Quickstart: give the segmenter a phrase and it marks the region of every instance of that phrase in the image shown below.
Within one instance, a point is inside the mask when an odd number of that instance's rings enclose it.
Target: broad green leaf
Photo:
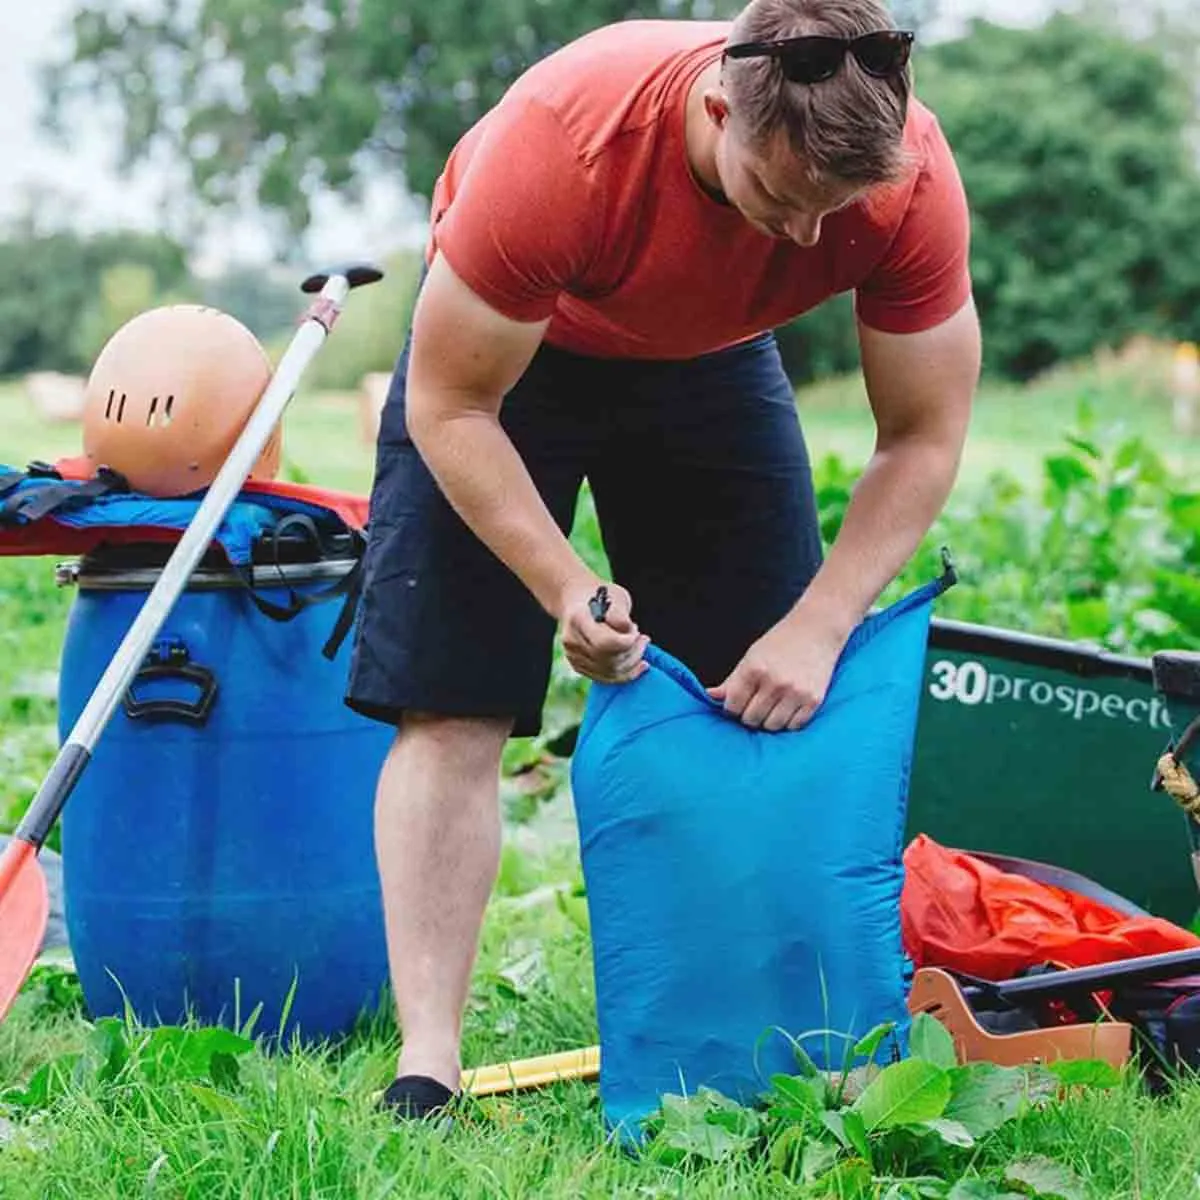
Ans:
[[[1067,455],[1059,455],[1046,458],[1043,465],[1051,484],[1059,493],[1067,493],[1075,486],[1093,479],[1093,474],[1089,467],[1078,457]]]
[[[1168,498],[1168,512],[1173,522],[1192,534],[1200,534],[1200,493],[1194,492],[1186,492],[1173,495]]]
[[[240,1082],[239,1064],[237,1059],[234,1055],[221,1051],[213,1053],[209,1067],[209,1075],[213,1083],[218,1087],[228,1090],[233,1090],[237,1088]]]
[[[1103,1089],[1115,1088],[1121,1085],[1123,1078],[1122,1073],[1109,1063],[1102,1060],[1065,1060],[1047,1064],[1046,1068],[1066,1087],[1087,1087]]]
[[[870,1162],[871,1156],[865,1122],[860,1114],[852,1110],[847,1110],[842,1113],[843,1129],[850,1144],[864,1160]]]
[[[248,1039],[223,1028],[207,1028],[190,1032],[181,1045],[181,1057],[191,1071],[199,1075],[211,1075],[213,1058],[219,1055],[235,1059],[253,1050],[253,1043]]]
[[[1108,602],[1102,598],[1067,598],[1066,607],[1068,625],[1067,632],[1071,639],[1083,641],[1099,641],[1106,637],[1113,625],[1112,614]]]
[[[1071,446],[1080,451],[1086,456],[1098,461],[1102,460],[1103,454],[1095,442],[1075,435],[1068,435],[1065,439]]]
[[[822,1121],[824,1125],[833,1135],[845,1150],[853,1149],[845,1129],[843,1112],[830,1110],[822,1113]]]
[[[790,1177],[795,1177],[799,1172],[804,1150],[809,1141],[808,1135],[799,1125],[790,1125],[771,1141],[769,1153],[769,1161],[772,1169]]]
[[[809,1141],[803,1150],[801,1157],[800,1177],[806,1183],[811,1183],[836,1166],[839,1155],[838,1149],[828,1143]]]
[[[1105,498],[1109,517],[1119,517],[1128,510],[1135,498],[1135,492],[1133,487],[1129,485],[1113,485],[1108,488]]]
[[[653,1140],[661,1151],[674,1151],[714,1161],[746,1149],[753,1144],[761,1126],[761,1116],[712,1089],[700,1088],[693,1096],[668,1095],[663,1098]]]
[[[885,1040],[894,1033],[896,1027],[895,1022],[886,1022],[878,1025],[866,1034],[855,1046],[853,1052],[856,1057],[861,1056],[872,1060]]]
[[[218,1054],[232,1059],[253,1049],[253,1043],[248,1039],[220,1027],[189,1029],[172,1026],[165,1026],[154,1029],[136,1054],[145,1077],[153,1082],[165,1082],[171,1080],[200,1080],[213,1078],[213,1060]],[[223,1063],[216,1068],[218,1075],[229,1078],[228,1063]]]
[[[835,1166],[841,1152],[837,1146],[811,1138],[801,1128],[793,1126],[785,1130],[783,1134],[772,1143],[770,1154],[770,1163],[773,1168],[799,1182],[810,1183]]]
[[[687,1155],[715,1162],[746,1150],[753,1144],[753,1139],[732,1133],[718,1125],[705,1122],[698,1122],[691,1125],[664,1129],[657,1138],[664,1146]]]
[[[1028,1079],[1019,1068],[1008,1068],[986,1063],[973,1063],[951,1072],[952,1093],[943,1115],[948,1119],[958,1122],[975,1138],[982,1138],[1000,1128],[1019,1114],[1027,1096]]]
[[[893,1180],[881,1200],[947,1200],[951,1185],[948,1180],[935,1176],[919,1176]]]
[[[952,1070],[958,1067],[958,1059],[952,1036],[942,1023],[928,1013],[918,1013],[913,1019],[909,1040],[911,1056],[925,1061],[945,1070]]]
[[[687,1097],[670,1094],[663,1097],[658,1116],[652,1125],[656,1128],[648,1152],[659,1161],[673,1164],[688,1156],[715,1162],[753,1146],[759,1121],[758,1115],[710,1089],[699,1089],[695,1095]],[[735,1127],[740,1121],[745,1131],[740,1131]]]
[[[798,1068],[798,1074],[806,1078],[821,1078],[821,1072],[814,1061],[797,1041],[793,1040],[792,1045],[792,1052]]]
[[[24,1089],[12,1089],[6,1092],[3,1098],[5,1103],[32,1111],[49,1108],[69,1092],[83,1061],[81,1053],[69,1053],[43,1065],[31,1077]]]
[[[741,1106],[732,1101],[726,1101],[725,1104],[713,1106],[709,1111],[706,1118],[710,1124],[719,1126],[734,1134],[754,1137],[758,1135],[762,1127],[763,1116],[753,1110]]]
[[[868,1132],[933,1120],[943,1116],[951,1096],[951,1078],[949,1072],[931,1063],[911,1058],[888,1067],[869,1084],[851,1108],[861,1117]]]
[[[872,1195],[875,1187],[873,1173],[869,1165],[862,1160],[852,1159],[840,1163],[816,1181],[816,1185],[820,1190],[816,1193],[824,1200],[864,1200]]]
[[[870,1146],[865,1126],[860,1116],[848,1109],[838,1111],[830,1110],[822,1113],[822,1122],[840,1144],[844,1150],[853,1151],[867,1161],[871,1160]]]
[[[776,1118],[788,1120],[802,1120],[810,1116],[819,1119],[824,1109],[823,1096],[818,1094],[812,1085],[812,1081],[797,1077],[779,1074],[772,1077],[772,1092],[770,1102],[770,1111]],[[824,1088],[823,1081],[820,1086],[823,1094]]]
[[[1005,1169],[1005,1182],[1031,1188],[1043,1200],[1088,1200],[1089,1194],[1085,1184],[1070,1168],[1061,1163],[1040,1156],[1011,1164]]]
[[[936,1134],[942,1141],[948,1145],[961,1148],[972,1148],[976,1143],[974,1136],[961,1122],[946,1118],[941,1118],[921,1123],[916,1128],[927,1130]]]
[[[89,1036],[87,1049],[85,1057],[92,1069],[98,1082],[104,1083],[114,1081],[129,1060],[129,1047],[124,1023],[116,1018],[103,1018],[96,1022]]]
[[[1166,473],[1162,459],[1149,445],[1144,438],[1139,436],[1128,439],[1117,448],[1113,457],[1113,468],[1118,475],[1123,472],[1130,471],[1145,478],[1148,482],[1157,483],[1164,479]]]
[[[950,1185],[943,1179],[932,1182],[926,1180],[904,1179],[904,1180],[892,1182],[881,1196],[881,1200],[945,1200]]]
[[[1000,1186],[993,1182],[980,1179],[964,1179],[956,1182],[948,1193],[946,1200],[1001,1200],[1006,1193]]]
[[[193,1083],[188,1085],[188,1090],[201,1106],[214,1116],[229,1120],[241,1120],[245,1114],[234,1099],[203,1084]]]

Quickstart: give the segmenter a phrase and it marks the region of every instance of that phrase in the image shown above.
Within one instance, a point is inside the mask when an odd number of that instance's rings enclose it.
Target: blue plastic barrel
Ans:
[[[337,1037],[351,1030],[361,1013],[378,1009],[387,981],[387,955],[373,836],[375,782],[392,733],[343,705],[348,640],[331,662],[321,652],[341,608],[340,601],[309,606],[287,621],[265,617],[233,571],[210,565],[196,571],[162,628],[153,652],[104,732],[62,818],[65,913],[69,941],[88,1008],[94,1016],[121,1014],[126,998],[143,1024],[176,1024],[191,1016],[207,1024],[241,1025],[261,1005],[254,1033],[309,1041]],[[138,566],[126,549],[117,565],[84,559],[71,574],[79,589],[69,613],[61,664],[59,727],[65,738],[158,576],[157,565]],[[258,594],[270,604],[287,606],[290,588],[307,595],[326,589],[354,566],[354,558],[321,559],[256,569]]]

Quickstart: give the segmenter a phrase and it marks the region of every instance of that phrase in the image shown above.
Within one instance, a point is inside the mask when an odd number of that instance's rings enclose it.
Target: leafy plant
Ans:
[[[85,1009],[83,991],[76,972],[67,966],[52,962],[39,962],[31,971],[21,990],[21,1003],[30,1015],[42,1020],[57,1017],[81,1015]]]
[[[938,615],[1096,645],[1112,651],[1145,656],[1159,649],[1200,647],[1200,587],[1195,577],[1200,561],[1200,490],[1172,472],[1145,439],[1118,424],[1100,425],[1086,396],[1079,402],[1075,428],[1064,435],[1062,448],[1044,458],[1041,487],[1036,491],[1004,473],[993,474],[970,504],[949,504],[914,558],[884,597],[901,593],[936,573],[941,545],[950,545],[963,583],[939,601]],[[843,488],[839,463],[825,467]],[[835,536],[839,525],[831,521],[825,536]]]
[[[1006,1125],[1056,1100],[1064,1089],[1109,1088],[1118,1085],[1122,1076],[1103,1062],[1072,1062],[1043,1067],[1002,1067],[987,1063],[958,1064],[951,1035],[934,1017],[918,1013],[912,1024],[909,1056],[876,1070],[875,1056],[891,1028],[881,1026],[853,1049],[868,1058],[868,1081],[852,1098],[845,1071],[837,1080],[819,1072],[803,1052],[797,1053],[798,1074],[774,1076],[759,1105],[745,1106],[707,1087],[690,1096],[668,1095],[647,1123],[646,1155],[657,1162],[688,1169],[747,1155],[766,1161],[770,1169],[815,1197],[882,1197],[889,1200],[991,1200],[1020,1196],[1084,1200],[1086,1185],[1065,1166],[1040,1158],[1005,1161],[1000,1153],[988,1154],[988,1140]]]
[[[63,1054],[43,1064],[24,1086],[11,1088],[0,1096],[0,1100],[13,1111],[31,1113],[50,1109],[72,1093],[85,1088],[103,1104],[149,1102],[157,1089],[167,1085],[186,1085],[192,1094],[211,1107],[222,1105],[213,1092],[235,1091],[239,1083],[239,1058],[255,1048],[252,1040],[220,1027],[201,1028],[165,1026],[143,1031],[130,1020],[103,1018],[94,1024],[82,1049]]]

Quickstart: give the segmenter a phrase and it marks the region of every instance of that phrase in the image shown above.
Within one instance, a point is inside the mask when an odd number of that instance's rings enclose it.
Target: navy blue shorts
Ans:
[[[708,686],[721,682],[753,642],[789,610],[820,566],[821,546],[809,462],[790,387],[772,336],[685,362],[592,359],[544,345],[502,405],[501,421],[562,531],[571,529],[581,482],[589,480],[613,578],[630,591],[640,631],[688,665]],[[440,714],[513,718],[516,737],[539,733],[552,659],[555,624],[521,583],[469,530],[446,501],[406,432],[404,401],[407,348],[397,364],[380,422],[361,603],[355,630],[347,704],[369,717],[397,725],[406,708]]]

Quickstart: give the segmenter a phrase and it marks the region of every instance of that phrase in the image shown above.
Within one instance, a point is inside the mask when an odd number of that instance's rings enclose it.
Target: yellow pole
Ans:
[[[585,1048],[463,1070],[461,1078],[462,1090],[477,1097],[531,1089],[562,1081],[590,1082],[598,1079],[600,1066],[600,1053],[598,1045]]]

